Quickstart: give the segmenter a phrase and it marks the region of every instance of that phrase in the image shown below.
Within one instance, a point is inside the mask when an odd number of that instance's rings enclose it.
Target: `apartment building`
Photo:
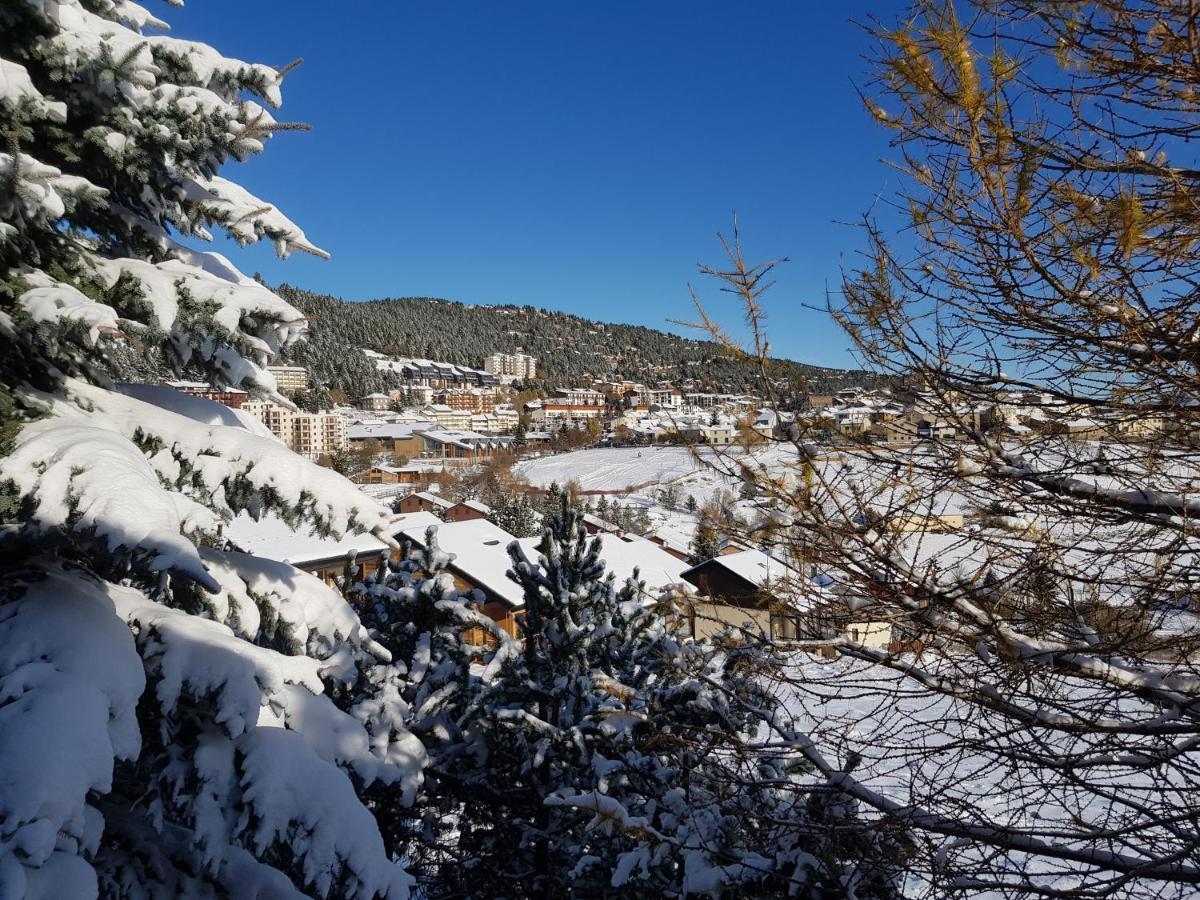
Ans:
[[[271,432],[296,453],[311,459],[343,450],[348,447],[348,422],[343,416],[333,413],[310,413],[298,410],[290,410],[267,401],[248,401],[240,407],[263,422]]]
[[[210,400],[235,409],[241,408],[249,399],[249,394],[245,391],[231,387],[217,388],[205,382],[185,381],[169,381],[162,384],[180,392]]]
[[[444,404],[433,404],[422,409],[419,414],[424,418],[434,422],[442,429],[453,430],[469,430],[472,415],[468,410],[456,409]]]
[[[309,385],[307,369],[301,366],[290,366],[278,365],[266,367],[268,372],[274,376],[278,388],[281,393],[289,394],[308,390]]]
[[[536,359],[532,356],[522,353],[509,354],[505,353],[494,353],[484,361],[484,371],[497,376],[519,379],[533,379],[536,375]]]
[[[495,411],[495,395],[488,390],[477,388],[459,388],[446,390],[436,394],[433,399],[434,404],[444,405],[455,410],[462,410],[476,414],[489,414]]]

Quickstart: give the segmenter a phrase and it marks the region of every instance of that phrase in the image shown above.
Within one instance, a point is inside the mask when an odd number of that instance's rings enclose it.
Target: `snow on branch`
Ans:
[[[137,594],[130,589],[106,585],[60,568],[45,569],[17,600],[0,607],[0,761],[0,881],[22,895],[21,883],[35,881],[45,896],[78,896],[73,887],[96,879],[78,856],[94,852],[103,824],[97,812],[86,805],[89,794],[111,790],[114,759],[134,760],[142,747],[135,709],[145,686],[143,668],[127,626],[115,613],[113,603]]]
[[[0,459],[0,481],[12,481],[20,495],[30,499],[35,506],[25,528],[43,531],[55,528],[81,535],[93,535],[106,543],[109,553],[145,562],[150,571],[173,571],[214,590],[217,586],[200,561],[197,550],[184,534],[215,530],[219,520],[210,510],[177,492],[162,488],[152,466],[133,444],[116,433],[85,421],[50,418],[31,423],[19,432],[12,453]]]

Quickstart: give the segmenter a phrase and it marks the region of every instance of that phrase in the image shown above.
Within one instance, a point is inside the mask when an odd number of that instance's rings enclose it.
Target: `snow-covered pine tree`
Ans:
[[[785,713],[759,676],[778,663],[766,646],[730,643],[721,647],[683,638],[683,622],[650,598],[636,579],[618,587],[600,557],[600,541],[589,542],[578,511],[564,498],[544,534],[538,562],[529,560],[518,543],[511,545],[512,577],[526,589],[521,643],[502,641],[471,689],[458,746],[448,744],[430,768],[430,778],[458,798],[456,844],[435,885],[451,896],[663,896],[749,893],[758,896],[833,896],[886,897],[895,894],[889,866],[895,845],[860,822],[829,783],[815,777],[807,792],[792,780],[802,737],[788,732]]]
[[[309,520],[322,529],[382,531],[388,514],[339,476],[301,460],[246,416],[163,388],[110,384],[103,374],[113,346],[161,346],[168,362],[211,380],[275,396],[275,382],[262,366],[305,331],[302,315],[216,253],[199,253],[176,242],[222,229],[243,244],[270,239],[279,254],[321,251],[280,211],[219,174],[224,163],[257,154],[280,125],[263,106],[278,106],[284,71],[225,58],[208,46],[150,33],[166,26],[135,2],[105,0],[15,1],[0,5],[0,363],[0,892],[4,897],[237,896],[403,897],[411,880],[387,850],[356,789],[380,781],[415,790],[421,762],[402,753],[411,738],[395,730],[383,741],[333,704],[325,690],[386,656],[342,598],[315,578],[282,565],[219,549],[221,523],[240,510]]]
[[[508,639],[494,621],[480,612],[473,596],[459,592],[445,566],[454,558],[439,549],[435,528],[428,529],[425,550],[406,543],[405,556],[350,589],[364,623],[392,657],[392,663],[367,663],[355,685],[337,695],[339,704],[363,724],[381,749],[397,747],[431,769],[431,779],[419,796],[409,785],[378,783],[365,794],[390,849],[405,853],[414,873],[428,893],[437,894],[436,876],[454,850],[457,804],[453,790],[444,790],[437,780],[436,770],[453,770],[452,759],[464,743],[459,723],[472,695],[471,663]],[[412,734],[416,743],[399,744]],[[472,637],[484,643],[471,644]]]

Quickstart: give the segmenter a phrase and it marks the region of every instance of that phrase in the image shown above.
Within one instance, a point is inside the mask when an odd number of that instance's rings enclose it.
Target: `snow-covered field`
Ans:
[[[522,462],[514,468],[514,474],[537,487],[549,487],[551,483],[565,484],[575,480],[583,491],[625,491],[645,485],[658,486],[698,471],[699,465],[689,449],[684,447],[629,447],[625,448],[598,448],[565,453]]]

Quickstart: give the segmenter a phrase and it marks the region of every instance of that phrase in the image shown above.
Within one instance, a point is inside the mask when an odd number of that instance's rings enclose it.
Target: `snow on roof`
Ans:
[[[757,586],[761,586],[775,580],[797,574],[789,566],[758,550],[748,549],[718,556],[695,567],[688,567],[683,574],[687,574],[704,565],[716,564],[739,576],[748,582]]]
[[[369,422],[364,421],[348,427],[347,436],[349,440],[390,439],[401,439],[411,437],[414,433],[436,428],[436,422],[424,421],[397,423]]]
[[[449,509],[457,504],[438,494],[427,491],[421,491],[415,495],[443,509]]]
[[[388,527],[390,534],[397,539],[409,529],[421,529],[423,534],[425,529],[431,526],[439,527],[444,523],[433,513],[425,511],[417,511],[415,512],[395,515],[390,521]]]
[[[618,526],[591,513],[585,512],[582,516],[583,521],[603,531],[615,533],[622,531]]]
[[[470,499],[458,504],[488,515],[491,513],[491,508],[478,500]]]
[[[619,586],[632,577],[636,567],[640,579],[645,582],[647,594],[655,594],[669,586],[683,583],[682,574],[690,565],[667,553],[654,543],[641,537],[630,535],[623,537],[611,534],[596,535],[601,540],[601,557],[605,564],[605,573],[613,573]],[[538,547],[541,537],[529,537],[518,540],[529,559],[536,561],[539,557]]]
[[[438,523],[436,537],[440,549],[455,556],[450,566],[471,581],[515,607],[524,606],[524,594],[521,587],[506,576],[512,562],[506,548],[517,538],[486,519],[478,519],[459,522]],[[403,531],[404,536],[424,547],[426,527],[405,527]]]
[[[646,584],[648,591],[655,593],[668,586],[683,582],[682,573],[690,567],[688,563],[671,555],[652,542],[641,537],[626,539],[610,534],[601,534],[600,538],[602,545],[602,554],[607,570],[613,572],[620,583],[633,575],[633,568],[638,568],[640,577]]]
[[[224,527],[224,536],[243,551],[256,556],[297,565],[347,556],[351,553],[376,553],[386,551],[388,546],[370,533],[350,533],[339,539],[319,536],[305,523],[294,529],[277,515],[267,514],[257,521],[244,512],[240,513]]]

